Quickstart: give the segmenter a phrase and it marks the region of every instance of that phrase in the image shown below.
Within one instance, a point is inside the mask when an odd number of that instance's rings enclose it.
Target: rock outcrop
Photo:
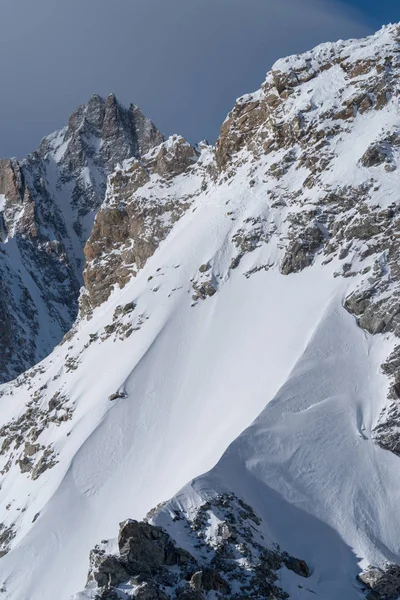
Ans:
[[[260,90],[239,99],[222,126],[221,133],[216,145],[217,162],[221,169],[228,170],[232,165],[232,159],[243,150],[249,150],[259,156],[280,150],[288,152],[287,159],[293,150],[301,164],[308,160],[313,173],[318,174],[328,165],[330,141],[344,131],[356,116],[371,111],[380,111],[398,94],[399,72],[399,59],[397,48],[399,37],[399,26],[392,26],[391,31],[381,31],[374,39],[370,38],[367,51],[360,40],[323,44],[309,52],[282,59],[275,63]],[[388,157],[388,146],[382,143],[375,143],[362,157],[361,162],[367,166],[378,165]],[[318,84],[325,81],[332,86],[331,97],[321,106],[318,100]],[[313,156],[302,155],[302,150],[312,146],[315,150]],[[304,89],[310,92],[299,104],[296,100]],[[274,169],[280,172],[285,167],[281,163]]]
[[[85,292],[81,298],[82,314],[86,314],[106,300],[116,285],[122,288],[142,268],[171,230],[173,226],[191,205],[194,199],[201,191],[204,168],[199,160],[199,153],[181,136],[172,136],[167,141],[156,147],[139,160],[132,159],[124,162],[109,179],[106,198],[96,217],[92,231],[85,247],[86,264],[84,272]],[[182,193],[182,178],[190,175],[194,183],[191,193]],[[195,166],[197,172],[192,172]]]
[[[151,512],[150,522],[140,522],[129,520],[121,524],[118,539],[119,555],[110,555],[105,551],[109,542],[104,542],[91,552],[87,589],[96,599],[117,598],[122,591],[130,597],[146,600],[205,600],[210,592],[216,593],[218,598],[240,599],[247,598],[257,599],[272,598],[283,600],[289,596],[279,585],[278,571],[283,568],[289,569],[299,577],[299,582],[310,575],[309,566],[303,561],[295,558],[273,546],[269,547],[262,542],[261,521],[249,506],[232,494],[217,495],[200,505],[190,514],[175,509],[160,508]],[[173,539],[174,523],[185,533],[183,540],[187,546],[193,549],[193,553],[178,547]],[[158,519],[162,520],[164,527],[156,525]],[[215,521],[219,524],[213,528],[209,524]]]
[[[359,580],[365,587],[367,600],[398,600],[400,592],[400,565],[389,564],[384,568],[376,568],[371,566],[359,576]]]

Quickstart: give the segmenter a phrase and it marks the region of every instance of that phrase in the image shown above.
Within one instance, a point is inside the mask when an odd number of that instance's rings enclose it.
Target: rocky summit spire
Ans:
[[[69,147],[70,151],[64,157],[65,161],[72,160],[72,164],[81,157],[80,152],[92,154],[94,140],[102,140],[102,145],[97,150],[95,158],[97,164],[110,171],[114,169],[117,163],[132,157],[138,158],[143,154],[164,141],[164,137],[150,120],[144,116],[140,109],[132,103],[128,109],[122,106],[118,101],[114,93],[104,98],[95,94],[86,105],[79,106],[72,114],[69,120],[69,125],[65,135],[65,140],[71,140]]]

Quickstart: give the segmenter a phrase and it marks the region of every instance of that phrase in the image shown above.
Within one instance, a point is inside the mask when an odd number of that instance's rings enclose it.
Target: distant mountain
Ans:
[[[0,388],[0,587],[3,600],[191,600],[244,599],[397,600],[400,583],[399,515],[400,397],[400,109],[400,25],[389,25],[367,39],[322,44],[310,52],[277,61],[259,91],[239,98],[224,122],[215,147],[202,143],[194,148],[178,134],[166,140],[135,108],[121,109],[114,97],[94,98],[71,117],[69,128],[44,140],[38,152],[22,163],[3,161],[0,173],[3,222],[3,314],[10,314],[1,335],[18,335],[7,358],[7,337],[3,343],[5,376],[20,375]]]
[[[0,332],[0,380],[5,381],[12,379],[45,357],[69,330],[77,315],[79,291],[83,284],[82,273],[84,260],[83,247],[91,231],[96,211],[104,200],[107,176],[126,158],[139,157],[163,141],[163,136],[134,104],[128,109],[123,108],[112,94],[105,100],[96,95],[85,105],[79,107],[71,116],[67,127],[43,139],[38,150],[20,163],[15,160],[0,161],[1,235],[1,293],[0,297],[2,320]]]

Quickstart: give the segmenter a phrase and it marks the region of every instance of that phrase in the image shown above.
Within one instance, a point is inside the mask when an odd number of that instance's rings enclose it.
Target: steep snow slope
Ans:
[[[101,307],[89,322],[78,326],[72,351],[62,346],[43,365],[44,372],[35,383],[35,389],[48,382],[43,405],[60,389],[74,407],[73,420],[40,436],[43,446],[52,443],[59,463],[40,477],[35,485],[30,484],[28,475],[21,476],[18,465],[9,469],[0,492],[2,504],[28,509],[19,518],[15,551],[2,559],[2,568],[12,572],[4,580],[7,597],[51,598],[58,580],[63,577],[65,598],[82,585],[89,550],[100,537],[112,536],[119,521],[129,516],[141,517],[149,508],[166,499],[194,475],[210,468],[228,445],[256,416],[285,380],[315,328],[336,285],[330,270],[307,271],[294,278],[285,278],[275,271],[256,275],[243,284],[243,275],[238,272],[228,280],[227,271],[232,256],[220,251],[233,223],[225,216],[225,201],[232,193],[232,186],[223,186],[213,195],[199,199],[197,210],[185,216],[138,277]],[[144,315],[142,328],[123,341],[111,337],[102,343],[93,343],[80,355],[90,335],[102,333],[111,321],[115,308],[133,301],[137,304],[133,315]],[[225,281],[218,294],[200,305],[192,306],[189,283],[201,264],[214,257],[214,273]],[[235,191],[235,205],[246,212],[248,187],[244,181]],[[66,355],[76,357],[80,363],[75,371],[65,374]],[[33,566],[30,576],[25,569],[22,579],[12,565],[22,562]],[[127,396],[110,404],[108,396],[120,389]],[[78,568],[72,573],[68,565],[72,554]],[[31,529],[31,519],[44,506],[44,510]],[[62,380],[51,381],[60,371]],[[23,403],[24,395],[19,391],[18,400]],[[266,248],[265,258],[269,258],[270,249]]]
[[[282,572],[282,585],[291,598],[309,598],[309,589],[325,600],[360,598],[360,588],[356,583],[357,574],[370,563],[382,566],[386,560],[397,562],[399,558],[398,534],[400,526],[397,509],[400,493],[400,484],[397,476],[398,458],[374,445],[372,430],[379,414],[386,387],[384,377],[379,374],[379,367],[387,347],[356,328],[353,320],[342,308],[339,295],[328,305],[302,355],[284,385],[269,403],[260,416],[229,448],[215,469],[183,489],[154,521],[165,525],[168,521],[163,514],[177,508],[189,513],[215,493],[234,492],[249,504],[264,521],[266,537],[294,555],[303,557],[313,572],[302,589]],[[186,547],[182,539],[178,538],[179,545]]]
[[[392,310],[398,289],[398,250],[399,212],[398,27],[390,26],[366,41],[322,45],[311,53],[276,63],[261,91],[239,100],[224,124],[215,150],[203,146],[197,161],[186,155],[186,145],[175,138],[138,161],[127,161],[109,180],[109,189],[88,242],[87,289],[82,298],[82,315],[64,342],[45,361],[1,390],[2,485],[0,491],[3,527],[0,533],[5,555],[0,562],[0,578],[4,600],[65,600],[84,586],[89,549],[103,538],[115,536],[119,522],[128,517],[140,518],[156,504],[174,495],[187,481],[212,468],[211,472],[185,487],[154,519],[167,527],[170,510],[177,506],[187,511],[217,492],[232,492],[250,504],[263,519],[266,540],[308,561],[313,575],[302,588],[284,571],[281,582],[294,598],[305,598],[311,588],[322,600],[357,598],[361,592],[355,581],[359,564],[398,558],[398,457],[376,445],[374,427],[385,423],[389,381],[379,369],[396,344],[398,312]],[[182,151],[188,161],[177,171],[173,161]],[[147,252],[152,234],[158,242]],[[185,538],[177,531],[178,543],[185,546]],[[96,590],[90,589],[82,597],[92,597]],[[364,133],[354,147],[354,135]]]

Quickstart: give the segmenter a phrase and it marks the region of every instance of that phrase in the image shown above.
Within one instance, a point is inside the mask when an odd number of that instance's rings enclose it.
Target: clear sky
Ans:
[[[221,124],[237,97],[259,87],[272,63],[281,56],[305,50],[323,41],[366,35],[388,22],[400,21],[400,2],[396,0],[186,0],[0,0],[0,116],[0,156],[22,156],[37,147],[41,137],[64,125],[73,109],[95,93],[105,95],[114,91],[122,103],[135,102],[165,134],[180,133],[193,142],[206,138],[213,142]]]

